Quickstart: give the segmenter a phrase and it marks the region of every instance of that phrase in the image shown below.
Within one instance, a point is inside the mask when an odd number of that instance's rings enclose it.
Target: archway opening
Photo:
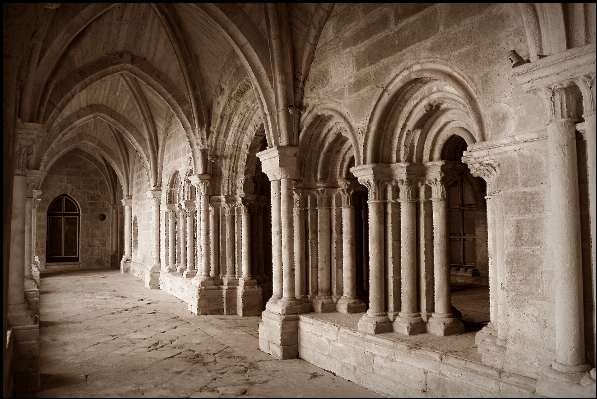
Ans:
[[[466,141],[457,135],[453,135],[446,142],[442,150],[442,159],[458,163],[461,171],[446,189],[449,211],[449,252],[451,279],[452,305],[461,315],[466,331],[478,331],[489,322],[489,268],[487,246],[487,237],[486,186],[484,179],[472,176],[468,168],[461,161],[463,154],[467,147]]]
[[[74,199],[67,195],[61,195],[52,201],[48,208],[47,217],[46,263],[71,262],[79,262],[79,242],[80,220],[80,210]]]

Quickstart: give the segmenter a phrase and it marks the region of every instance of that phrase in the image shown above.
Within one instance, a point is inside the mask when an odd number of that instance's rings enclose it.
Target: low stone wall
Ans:
[[[160,276],[160,289],[178,298],[187,303],[190,310],[194,304],[196,308],[198,301],[198,287],[194,286],[191,281],[191,278],[184,278],[179,274],[161,271]]]
[[[315,318],[308,315],[299,315],[298,340],[299,357],[313,364],[378,393],[394,397],[406,396],[437,397],[482,397],[486,396],[515,397],[538,397],[535,392],[536,380],[507,372],[446,353],[409,344],[404,341],[395,341],[379,335],[371,335]]]

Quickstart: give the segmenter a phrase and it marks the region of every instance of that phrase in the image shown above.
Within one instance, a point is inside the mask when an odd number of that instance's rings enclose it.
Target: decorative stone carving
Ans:
[[[497,160],[488,158],[478,159],[467,154],[462,159],[463,162],[467,164],[472,175],[476,177],[480,177],[484,179],[487,185],[487,195],[490,196],[495,194],[500,191],[497,188],[497,180],[499,169],[499,163]]]

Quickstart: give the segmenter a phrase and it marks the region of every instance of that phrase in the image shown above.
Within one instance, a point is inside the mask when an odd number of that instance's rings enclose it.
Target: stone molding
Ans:
[[[160,201],[162,192],[158,189],[153,189],[155,190],[149,190],[146,192],[147,198],[148,198],[155,204],[156,201]]]
[[[431,200],[446,200],[446,188],[448,187],[457,180],[464,170],[464,166],[460,162],[448,161],[435,161],[426,163],[425,165],[427,169],[426,184],[431,187]]]
[[[18,120],[15,138],[15,149],[16,153],[15,162],[15,173],[20,174],[24,174],[28,172],[28,168],[32,167],[31,163],[31,159],[35,151],[37,146],[45,135],[45,130],[44,125],[37,123],[29,123]]]
[[[262,170],[268,177],[270,181],[285,179],[299,179],[300,175],[298,159],[298,147],[292,146],[276,146],[260,152],[255,155],[260,159]]]
[[[520,84],[525,92],[528,92],[545,87],[552,87],[558,85],[566,84],[584,76],[595,75],[595,52],[596,47],[595,42],[584,46],[567,50],[538,60],[532,63],[525,64],[513,69],[513,75]]]
[[[200,195],[206,195],[209,184],[210,179],[210,175],[208,174],[194,174],[196,175],[191,175],[188,179],[191,184],[197,188],[199,196]]]
[[[121,201],[124,207],[125,206],[132,207],[132,197],[128,196],[124,198]]]

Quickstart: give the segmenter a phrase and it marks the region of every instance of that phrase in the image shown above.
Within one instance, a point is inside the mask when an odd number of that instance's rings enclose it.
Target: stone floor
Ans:
[[[34,397],[238,397],[382,397],[375,393],[299,359],[279,361],[258,350],[258,332],[259,317],[217,316],[197,316],[188,312],[186,304],[162,291],[146,289],[141,280],[112,269],[89,271],[71,271],[42,276],[40,287],[40,352],[41,390]]]
[[[112,269],[67,271],[43,275],[40,288],[40,310],[41,314],[40,345],[41,390],[36,397],[298,397],[382,397],[375,393],[299,359],[279,361],[258,350],[258,325],[261,317],[217,316],[199,316],[189,313],[186,303],[159,290],[147,290],[139,279]],[[488,287],[474,287],[454,286],[453,303],[462,313],[468,329],[479,329],[488,316]],[[425,334],[415,339],[433,340]],[[479,356],[475,350],[469,349],[471,357]],[[475,345],[472,337],[468,346]],[[334,317],[330,314],[320,317]]]

